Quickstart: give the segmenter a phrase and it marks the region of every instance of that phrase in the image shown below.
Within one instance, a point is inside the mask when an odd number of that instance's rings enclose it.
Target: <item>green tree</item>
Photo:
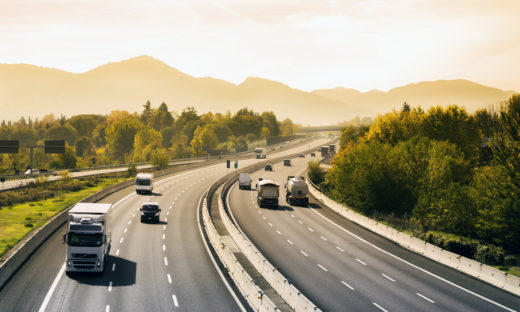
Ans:
[[[82,157],[92,149],[92,143],[89,137],[83,136],[81,137],[80,137],[76,140],[75,145],[76,154],[78,157]]]
[[[135,116],[131,116],[115,121],[108,126],[105,131],[107,143],[107,148],[109,152],[113,157],[121,162],[125,162],[125,155],[129,155],[133,148],[135,135],[139,130],[143,128],[143,124]]]
[[[167,167],[169,163],[169,157],[167,151],[163,148],[158,148],[153,151],[152,156],[152,165],[157,168],[159,169],[163,169]]]
[[[133,150],[134,154],[133,161],[135,162],[146,161],[150,161],[154,150],[161,148],[162,142],[162,137],[159,132],[152,128],[142,128],[135,134],[134,141],[134,146]]]

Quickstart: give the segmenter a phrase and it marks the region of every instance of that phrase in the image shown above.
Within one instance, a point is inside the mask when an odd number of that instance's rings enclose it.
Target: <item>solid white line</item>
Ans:
[[[280,235],[282,235],[282,233],[278,230],[276,230],[276,233]]]
[[[164,243],[162,247],[163,251],[165,251],[165,245]]]
[[[171,276],[168,272],[167,277],[169,284],[172,284],[172,281]]]
[[[267,224],[271,227],[272,227],[274,226],[270,223]]]
[[[371,243],[357,235],[347,230],[341,226],[329,219],[324,216],[313,208],[311,208],[313,212],[320,216],[324,219],[338,228],[343,231],[347,233],[353,237],[363,242],[377,250],[414,268],[422,272],[435,278],[461,290],[465,292],[481,299],[499,307],[507,311],[513,312],[517,312],[517,311],[501,304],[490,299],[486,297],[476,293],[457,284],[435,274],[423,268],[418,266],[395,255]]]
[[[121,238],[120,241],[120,243],[123,243],[124,238]]]
[[[65,262],[64,262],[53,282],[44,299],[40,307],[39,312],[44,312],[47,306],[58,283],[62,276],[65,271]]]
[[[325,237],[320,235],[321,239],[324,239],[322,240],[327,241],[327,237],[326,239]]]
[[[293,245],[293,242],[291,240],[287,240],[288,243],[292,245]]]
[[[105,312],[109,312],[110,310],[110,305],[106,305],[106,307]]]
[[[179,307],[178,301],[176,295],[172,295],[173,301],[175,307]]]
[[[168,262],[167,257],[164,257],[164,260],[165,266],[168,266]]]
[[[115,262],[112,266],[112,271],[115,271],[116,266]]]
[[[120,251],[121,250],[117,249],[116,254],[116,256],[118,256]]]
[[[336,246],[336,250],[337,249],[342,252],[344,252],[344,250],[338,246]]]
[[[390,277],[383,273],[381,275],[389,280],[393,282],[396,282],[396,280]]]
[[[352,290],[354,290],[354,288],[345,282],[343,281],[340,282],[347,287]]]
[[[306,253],[302,250],[299,251],[306,257],[308,257],[308,254]]]
[[[361,260],[357,258],[355,260],[362,264],[363,265],[365,265],[366,267],[367,264]]]
[[[125,234],[127,232],[127,228],[125,228],[124,231]]]
[[[419,293],[416,293],[418,296],[430,302],[430,303],[434,303],[436,302]]]
[[[122,202],[130,197],[137,194],[133,193],[131,193],[124,197],[120,200],[111,206],[114,208],[117,206]]]
[[[374,301],[373,304],[375,306],[381,310],[385,312],[389,312],[383,308],[376,303]]]
[[[314,232],[314,230],[312,228],[308,227],[308,230],[312,232]]]
[[[320,264],[317,264],[317,266],[321,268],[323,270],[327,272],[328,271],[325,267]]]
[[[108,288],[108,292],[111,292],[112,290],[112,288],[113,282],[111,281],[110,280]]]

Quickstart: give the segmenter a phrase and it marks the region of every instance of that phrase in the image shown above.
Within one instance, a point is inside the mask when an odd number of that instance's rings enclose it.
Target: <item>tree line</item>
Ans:
[[[90,114],[56,118],[52,113],[39,120],[20,118],[17,122],[3,121],[0,125],[0,139],[9,140],[19,140],[20,145],[43,145],[43,140],[52,139],[66,139],[65,154],[53,155],[45,154],[43,149],[34,148],[34,167],[48,169],[86,167],[134,162],[151,162],[162,165],[170,159],[224,154],[230,152],[247,150],[247,146],[252,142],[274,136],[283,136],[293,134],[295,126],[290,118],[279,122],[273,112],[258,113],[245,107],[233,114],[227,112],[223,114],[210,112],[199,115],[194,107],[185,108],[180,114],[170,112],[166,103],[162,103],[155,109],[148,100],[143,106],[143,110],[140,114],[116,110],[107,115]],[[30,160],[28,151],[23,150],[17,154],[0,154],[0,174],[11,174],[29,167]]]
[[[320,175],[319,169],[313,168],[313,175],[329,195],[366,215],[386,220],[412,232],[416,235],[451,250],[487,263],[502,264],[508,259],[516,263],[515,257],[507,257],[503,255],[520,253],[520,156],[520,95],[514,95],[496,111],[490,110],[479,110],[471,115],[459,106],[437,107],[424,111],[419,107],[413,108],[405,103],[401,109],[379,116],[370,127],[348,127],[343,130],[340,140],[340,150],[332,162],[332,169],[325,175]],[[453,234],[457,239],[445,239]]]

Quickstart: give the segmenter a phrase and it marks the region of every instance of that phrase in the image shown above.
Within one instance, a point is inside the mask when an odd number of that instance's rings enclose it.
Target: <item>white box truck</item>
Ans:
[[[138,173],[136,177],[136,193],[138,194],[145,193],[152,194],[153,190],[153,174],[151,173]]]
[[[288,176],[287,182],[285,186],[286,190],[286,202],[292,205],[299,205],[308,206],[309,200],[307,196],[309,191],[308,186],[305,181],[304,177],[300,177]]]
[[[272,180],[268,179],[264,179],[260,178],[257,187],[258,192],[257,195],[257,202],[259,207],[270,206],[278,207],[279,188],[279,184]]]
[[[68,229],[67,233],[63,235],[63,242],[67,244],[66,259],[66,272],[97,272],[102,274],[108,260],[111,243],[111,210],[112,205],[108,203],[78,203],[68,211]]]
[[[251,184],[252,180],[250,174],[246,173],[240,173],[239,178],[239,189],[245,189],[250,190],[251,188]]]

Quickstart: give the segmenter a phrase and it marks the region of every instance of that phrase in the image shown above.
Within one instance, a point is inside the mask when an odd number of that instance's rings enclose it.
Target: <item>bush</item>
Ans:
[[[453,252],[465,257],[470,258],[470,259],[474,257],[476,251],[476,247],[475,244],[468,241],[463,240],[459,239],[451,238],[444,242],[444,246],[446,250]]]
[[[513,266],[517,266],[519,264],[519,260],[518,257],[511,255],[507,255],[509,256],[505,256],[504,261],[504,265]]]
[[[308,163],[308,176],[311,181],[317,186],[325,181],[325,174],[324,170],[320,167],[320,162],[321,161],[317,160],[316,161],[312,161]]]
[[[500,265],[504,263],[505,258],[503,249],[499,247],[492,245],[480,245],[476,252],[475,256],[475,260],[482,263],[492,265]]]

